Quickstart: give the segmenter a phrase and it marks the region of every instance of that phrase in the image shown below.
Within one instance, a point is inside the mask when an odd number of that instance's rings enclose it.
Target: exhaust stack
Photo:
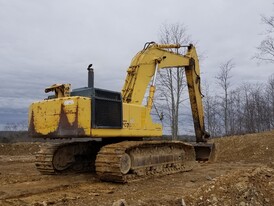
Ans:
[[[92,67],[91,69],[92,65],[93,64],[90,64],[87,69],[88,71],[88,87],[90,88],[94,88],[94,71]]]

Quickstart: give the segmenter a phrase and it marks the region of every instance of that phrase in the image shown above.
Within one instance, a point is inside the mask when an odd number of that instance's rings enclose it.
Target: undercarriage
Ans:
[[[36,154],[36,168],[43,174],[61,174],[73,172],[88,172],[95,171],[99,178],[104,181],[119,182],[123,183],[130,182],[155,176],[161,176],[191,170],[195,163],[195,151],[192,145],[178,141],[126,141],[105,145],[101,142],[93,141],[87,142],[78,142],[55,144],[47,144]]]

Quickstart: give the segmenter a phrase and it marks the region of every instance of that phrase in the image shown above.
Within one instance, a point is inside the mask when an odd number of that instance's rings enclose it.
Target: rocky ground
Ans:
[[[255,205],[274,205],[274,131],[263,133],[229,137],[225,137],[212,140],[215,144],[215,154],[208,163],[199,163],[193,170],[189,172],[170,175],[127,184],[119,184],[100,182],[97,178],[95,174],[74,174],[58,176],[52,176],[42,175],[37,172],[34,165],[34,153],[45,143],[0,143],[0,205],[35,205],[37,206],[54,205],[122,205],[122,201],[126,205],[229,205],[238,205],[242,206]]]

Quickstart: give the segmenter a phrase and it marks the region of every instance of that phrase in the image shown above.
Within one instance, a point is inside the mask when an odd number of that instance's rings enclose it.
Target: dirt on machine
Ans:
[[[192,44],[185,46],[177,44],[157,44],[153,42],[145,43],[144,48],[134,56],[130,64],[122,91],[118,92],[94,87],[94,72],[92,65],[88,65],[88,86],[71,90],[71,84],[55,84],[45,89],[46,93],[55,92],[44,100],[32,103],[29,109],[29,133],[33,138],[58,139],[58,143],[49,143],[44,145],[36,156],[36,167],[43,174],[60,174],[71,172],[95,171],[101,180],[115,182],[129,182],[151,177],[192,170],[197,160],[207,161],[214,145],[206,143],[209,135],[205,130],[201,88],[201,81],[198,57],[195,48]],[[184,67],[196,136],[196,143],[191,144],[180,141],[162,141],[162,125],[153,121],[150,113],[153,105],[157,74],[160,69]],[[172,49],[179,49],[187,46],[187,52],[183,55],[172,51]],[[146,90],[149,85],[149,95],[146,105],[142,104]],[[74,139],[68,142],[67,139]],[[159,140],[154,139],[159,136]]]

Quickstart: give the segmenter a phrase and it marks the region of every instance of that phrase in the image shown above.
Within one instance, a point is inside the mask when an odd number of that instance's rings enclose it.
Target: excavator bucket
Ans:
[[[213,143],[192,143],[192,144],[194,147],[195,151],[196,161],[207,161],[213,159],[215,146]]]

